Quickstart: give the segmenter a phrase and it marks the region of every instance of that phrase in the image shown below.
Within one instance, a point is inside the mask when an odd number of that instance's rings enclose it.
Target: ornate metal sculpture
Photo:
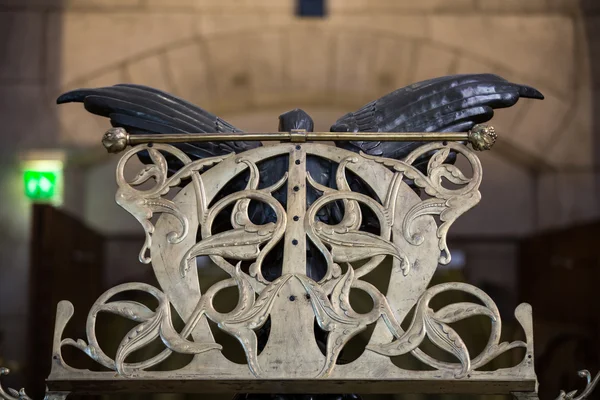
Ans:
[[[500,342],[501,318],[494,301],[475,286],[456,282],[427,287],[439,263],[448,264],[452,258],[445,239],[452,222],[480,201],[481,163],[465,142],[477,150],[488,150],[497,139],[493,128],[475,124],[490,119],[494,108],[511,106],[521,97],[542,98],[535,89],[510,83],[492,75],[469,75],[435,79],[406,87],[341,118],[328,133],[312,133],[312,119],[299,109],[280,116],[280,133],[246,134],[202,109],[154,89],[129,85],[77,91],[62,95],[58,102],[83,101],[89,111],[110,117],[115,128],[108,131],[102,142],[111,153],[127,149],[117,166],[117,202],[140,222],[147,236],[139,260],[152,266],[161,289],[137,282],[116,286],[100,296],[88,314],[86,339],[63,338],[63,331],[75,309],[65,300],[58,304],[51,374],[47,382],[51,392],[98,391],[98,382],[109,382],[112,390],[230,391],[299,393],[309,390],[323,393],[371,391],[376,392],[535,392],[537,383],[533,366],[531,307],[522,303],[514,313],[524,332],[525,341]],[[114,355],[106,354],[96,336],[97,316],[101,313],[116,314],[138,324],[123,337]],[[476,315],[489,317],[492,330],[484,350],[474,356],[451,324]],[[209,320],[242,344],[248,364],[235,364],[224,357],[208,326]],[[339,355],[350,339],[371,325],[376,326],[363,354],[350,364],[339,363]],[[204,294],[200,290],[196,257],[206,256],[229,277],[212,285]],[[109,372],[72,369],[61,356],[64,346],[77,347]],[[525,349],[523,359],[513,367],[490,371],[480,369],[501,354],[516,347]],[[386,294],[363,278],[388,258],[393,260]],[[232,286],[238,290],[238,304],[231,312],[217,312],[212,301],[219,292]],[[175,353],[194,354],[192,362],[177,371],[163,372],[149,370]],[[445,291],[462,291],[477,300],[433,308],[430,301]],[[161,353],[137,362],[128,361],[129,355],[159,338],[165,346]],[[365,291],[374,302],[370,312],[358,314],[350,302],[350,291]],[[430,369],[417,371],[398,368],[390,358],[408,353]],[[158,301],[155,307],[113,297],[132,290],[148,293]],[[148,163],[132,181],[124,176],[125,164],[135,155]],[[425,338],[455,359],[451,362],[428,355],[421,347]],[[467,160],[470,171],[462,171],[452,163],[458,154]],[[172,307],[186,324],[180,331],[172,323]],[[292,142],[263,147],[258,140],[283,140]],[[334,139],[337,146],[305,142]],[[0,393],[0,397],[13,400],[18,393]],[[315,320],[325,337],[315,337]]]
[[[313,134],[313,120],[303,110],[293,110],[280,116],[279,130],[286,132],[306,131],[307,140],[334,140],[337,146],[348,150],[386,158],[401,159],[421,145],[426,136],[414,132],[444,132],[449,136],[437,140],[461,140],[451,133],[470,131],[476,124],[485,122],[492,118],[494,108],[511,107],[522,97],[527,98],[542,99],[543,95],[534,88],[509,82],[499,76],[488,74],[472,74],[441,77],[421,82],[399,89],[339,119],[328,134]],[[124,128],[130,134],[129,143],[159,142],[161,134],[168,134],[166,140],[180,149],[192,160],[238,153],[262,146],[260,140],[277,140],[277,136],[272,134],[265,136],[243,132],[227,122],[203,109],[164,92],[138,85],[116,85],[97,89],[79,89],[59,96],[58,103],[82,102],[88,111],[109,118],[113,126]],[[316,182],[332,187],[336,184],[332,162],[317,157],[307,159],[306,169]],[[285,157],[276,157],[259,164],[261,184],[267,186],[275,185],[288,163]],[[275,221],[276,217],[271,208],[264,203],[251,202],[248,212],[252,220],[262,224]],[[331,203],[318,212],[318,221],[334,224],[341,220],[342,213],[338,203]],[[311,257],[307,260],[311,276],[321,276],[327,268],[320,258]],[[165,160],[172,174],[183,165],[178,158],[167,154]],[[231,183],[230,191],[237,191],[247,187],[243,177],[237,177]],[[425,173],[429,155],[424,154],[412,164]],[[353,191],[363,193],[369,190],[357,179],[349,183]],[[307,193],[307,205],[312,204],[320,194],[310,189]],[[285,205],[286,197],[284,191],[275,193],[275,198]],[[278,247],[275,257],[278,265],[282,263],[283,251]],[[122,149],[125,141],[116,141],[111,151]],[[402,142],[388,132],[405,132]],[[152,162],[145,150],[138,155],[145,162]],[[377,225],[377,221],[366,216],[365,225]],[[223,213],[223,218],[216,221],[218,227],[230,218]],[[212,135],[197,135],[190,137],[189,132],[216,133]],[[448,163],[454,162],[455,152],[451,151],[448,156]],[[362,140],[355,135],[359,130],[362,136]]]

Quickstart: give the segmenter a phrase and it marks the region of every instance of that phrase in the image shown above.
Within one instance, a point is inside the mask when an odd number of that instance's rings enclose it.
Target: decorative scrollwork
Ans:
[[[400,263],[402,271],[407,274],[410,267],[408,259],[399,248],[390,241],[392,221],[391,221],[389,204],[383,206],[369,196],[360,193],[352,192],[346,179],[346,164],[351,163],[358,163],[358,157],[352,156],[345,159],[340,163],[336,173],[336,181],[337,189],[330,188],[317,183],[308,173],[307,180],[316,189],[323,192],[323,196],[316,200],[308,210],[305,220],[305,228],[308,236],[315,244],[327,261],[328,271],[322,281],[339,277],[341,270],[337,262],[353,262],[366,259],[370,259],[361,269],[362,274],[367,273],[381,263],[386,255],[391,255]],[[317,213],[324,205],[342,199],[345,209],[343,218],[337,225],[328,225],[314,219]],[[377,217],[382,231],[379,236],[359,230],[362,219],[359,202],[369,207]]]
[[[202,240],[190,248],[182,259],[181,270],[182,275],[185,275],[189,268],[195,266],[195,258],[202,255],[208,255],[219,266],[231,275],[233,274],[233,266],[223,259],[228,258],[236,260],[255,260],[250,269],[250,275],[262,283],[268,283],[262,275],[261,268],[264,258],[272,249],[284,234],[286,225],[285,210],[281,205],[271,194],[282,186],[287,181],[287,173],[277,182],[272,186],[258,190],[259,172],[255,163],[243,158],[237,158],[236,163],[246,164],[250,172],[249,180],[245,190],[231,194],[220,200],[203,214],[201,230]],[[275,223],[270,222],[263,225],[253,224],[248,214],[248,207],[251,200],[267,203],[275,213],[277,219]],[[212,226],[217,215],[233,203],[234,207],[231,218],[232,229],[212,236]]]
[[[397,174],[397,180],[401,180],[403,176],[413,181],[417,187],[424,189],[425,193],[432,197],[417,204],[408,211],[402,223],[404,237],[413,245],[420,245],[424,239],[419,233],[412,232],[415,219],[425,215],[438,215],[442,223],[438,228],[439,248],[441,252],[439,263],[448,264],[451,260],[451,255],[447,245],[446,237],[450,227],[457,218],[476,205],[481,200],[481,195],[478,189],[482,178],[480,161],[467,147],[458,143],[432,143],[416,148],[404,161],[377,157],[361,153],[363,157],[392,168]],[[451,150],[464,155],[472,168],[473,176],[468,179],[456,166],[443,163],[449,156]],[[418,158],[434,151],[438,151],[429,160],[426,175],[412,165]],[[456,185],[462,185],[456,189],[449,189],[443,186],[443,178]],[[393,186],[389,189],[395,192],[389,197],[395,205],[397,189]]]
[[[25,392],[23,388],[18,391],[14,389],[10,388],[4,389],[0,381],[0,399],[5,400],[32,400]],[[4,375],[8,375],[10,371],[8,368],[0,367],[0,377]]]
[[[588,370],[582,370],[578,372],[579,376],[587,380],[586,388],[576,397],[578,391],[574,390],[567,393],[561,390],[559,395],[555,400],[584,400],[589,396],[600,381],[600,373],[596,374],[592,381],[591,374]]]
[[[481,165],[473,153],[460,143],[431,143],[418,148],[402,161],[355,154],[338,148],[307,143],[299,146],[285,144],[252,150],[236,156],[214,157],[192,162],[180,151],[169,145],[138,146],[125,153],[117,168],[117,202],[141,222],[147,237],[139,258],[144,262],[151,262],[147,250],[161,254],[152,261],[162,289],[139,283],[122,284],[102,294],[88,314],[86,340],[62,339],[62,327],[55,342],[59,359],[61,346],[75,346],[102,365],[125,377],[143,374],[175,353],[195,354],[190,371],[201,373],[198,360],[218,363],[214,373],[232,365],[220,352],[221,347],[214,339],[206,320],[240,341],[246,357],[248,375],[260,378],[286,377],[281,370],[300,378],[337,379],[338,358],[349,341],[372,325],[377,325],[363,355],[352,363],[370,374],[365,362],[379,356],[392,357],[408,353],[425,364],[456,379],[468,379],[500,354],[517,347],[527,347],[527,356],[517,369],[531,366],[530,308],[521,304],[514,313],[526,332],[527,341],[500,342],[501,320],[495,303],[481,290],[463,283],[449,283],[426,288],[438,263],[451,262],[446,237],[452,223],[480,200]],[[95,330],[98,313],[107,313],[133,320],[138,324],[123,337],[114,355],[108,356],[99,345]],[[475,316],[486,316],[491,322],[491,332],[485,349],[473,356],[451,324]],[[260,174],[257,162],[279,155],[290,155],[290,170],[271,186],[259,188]],[[318,183],[303,166],[309,153],[338,163],[333,187]],[[207,256],[229,276],[201,293],[197,280],[196,257]],[[303,272],[306,256],[302,241],[310,240],[326,260],[326,272],[318,281]],[[270,282],[261,273],[267,256],[279,242],[284,242],[282,274]],[[362,278],[381,265],[388,256],[393,262],[387,295]],[[461,302],[434,310],[430,305],[433,298],[445,291],[461,291],[477,298],[479,302]],[[124,164],[140,151],[147,151],[151,161],[131,182],[124,179]],[[213,303],[217,294],[228,288],[237,288],[238,302],[230,312],[217,312]],[[159,301],[155,310],[135,301],[113,300],[115,295],[128,291],[145,291]],[[140,362],[127,362],[128,356],[159,338],[165,346],[160,353]],[[350,303],[350,294],[354,289],[370,295],[374,306],[366,313],[357,313]],[[334,225],[319,220],[320,211],[332,203],[343,203],[343,213]],[[250,202],[259,202],[272,212],[269,222],[259,224],[250,219]],[[226,184],[245,170],[249,178],[243,190],[216,197]],[[323,354],[313,341],[303,342],[299,332],[312,335],[314,320],[327,337]],[[455,166],[445,163],[451,151],[464,155],[473,171],[467,176]],[[456,359],[452,362],[438,360],[422,350],[424,338]],[[346,177],[349,170],[363,180],[376,195],[353,191]],[[231,209],[230,229],[213,231],[218,216]],[[297,352],[306,352],[312,365],[295,374]],[[308,206],[302,185],[310,185],[322,194]],[[271,335],[262,348],[258,332],[271,317]],[[168,176],[166,157],[176,157],[184,166]],[[363,230],[364,221],[373,214],[379,227],[377,234]],[[284,206],[272,194],[288,182],[288,199]],[[179,331],[172,326],[172,305],[186,325]],[[424,155],[431,156],[425,173],[413,166]],[[170,190],[184,182],[183,189],[173,198],[165,199]],[[411,307],[415,310],[406,331],[401,325]],[[406,182],[423,190],[430,197],[422,200]],[[72,307],[63,306],[63,326],[72,314]],[[394,377],[398,368],[391,364],[382,373]],[[138,188],[152,179],[155,183],[150,190]],[[155,212],[163,214],[155,225],[150,220]],[[456,186],[444,187],[445,180]],[[379,379],[375,371],[369,378]],[[439,225],[432,216],[439,216]]]
[[[203,216],[207,205],[204,193],[203,183],[198,172],[214,165],[233,155],[205,158],[192,162],[186,154],[176,148],[168,145],[157,144],[153,146],[142,145],[134,147],[124,154],[117,167],[117,180],[118,188],[115,198],[117,203],[135,217],[143,227],[146,235],[146,239],[139,256],[141,262],[147,264],[151,262],[151,257],[146,254],[151,245],[155,226],[149,221],[155,213],[165,213],[173,215],[181,224],[181,232],[172,231],[168,235],[169,243],[177,243],[181,241],[187,236],[189,229],[189,222],[187,218],[178,208],[173,201],[162,198],[174,187],[180,184],[182,179],[192,177],[196,191],[199,213]],[[144,167],[132,181],[128,182],[124,175],[125,166],[130,158],[143,151],[147,151],[153,163]],[[168,153],[174,156],[185,165],[169,178],[167,162],[161,151]],[[146,190],[138,190],[133,188],[148,182],[152,177],[156,182],[153,188]]]
[[[392,318],[392,312],[386,299],[375,287],[364,281],[355,280],[355,273],[351,266],[348,266],[348,271],[335,285],[330,295],[324,291],[321,285],[307,277],[297,276],[310,296],[312,306],[319,326],[329,333],[327,343],[328,350],[325,364],[317,377],[326,377],[331,373],[341,350],[350,339],[367,328],[369,324],[373,323],[381,317],[386,318]],[[353,287],[367,292],[371,297],[374,303],[372,310],[366,314],[358,314],[353,310],[349,300],[350,291]]]
[[[415,308],[415,312],[410,327],[404,332],[392,315],[386,316],[390,330],[396,338],[393,342],[382,345],[368,345],[367,349],[386,356],[395,356],[412,352],[419,360],[436,369],[455,371],[455,378],[463,378],[473,370],[483,366],[505,351],[518,347],[527,347],[526,342],[518,341],[510,343],[500,343],[501,328],[499,311],[491,298],[477,287],[463,283],[453,282],[434,286],[428,289],[420,298]],[[462,339],[448,324],[476,315],[481,315],[489,317],[492,323],[492,331],[485,349],[475,358],[471,359],[468,349]],[[468,303],[461,303],[451,304],[437,311],[432,310],[429,306],[430,301],[438,294],[451,290],[463,291],[476,297],[484,304]],[[450,363],[437,360],[417,348],[426,336],[439,348],[453,355],[458,359],[460,363]]]
[[[97,362],[106,367],[117,371],[123,375],[127,375],[130,371],[146,369],[163,361],[173,352],[188,354],[197,354],[214,349],[218,349],[222,347],[215,343],[196,343],[186,339],[193,326],[188,324],[184,329],[181,334],[177,333],[172,324],[170,304],[165,294],[150,285],[139,283],[130,283],[117,286],[105,292],[93,305],[88,316],[86,331],[88,343],[83,340],[63,339],[61,344],[75,347],[80,349]],[[101,312],[116,314],[140,323],[128,332],[119,345],[114,359],[110,358],[101,348],[96,337],[95,328],[97,316]],[[134,290],[142,291],[150,294],[157,299],[159,303],[157,308],[154,312],[141,303],[130,301],[121,301],[107,302],[118,293]],[[160,338],[167,348],[155,357],[139,363],[125,363],[125,359],[132,353],[148,345],[156,338]]]

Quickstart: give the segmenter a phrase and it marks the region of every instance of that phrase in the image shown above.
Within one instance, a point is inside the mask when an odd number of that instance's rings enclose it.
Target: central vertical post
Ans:
[[[315,317],[309,297],[300,281],[292,276],[279,291],[271,312],[271,331],[265,348],[259,357],[261,368],[271,377],[279,377],[314,378],[324,366],[325,358],[317,346],[314,333],[314,323]],[[287,219],[282,270],[282,275],[306,275],[306,234],[304,230],[304,219],[306,211],[306,154],[302,144],[297,144],[290,151],[288,175]]]
[[[306,275],[306,235],[304,231],[304,218],[306,211],[306,154],[301,145],[296,145],[290,154],[288,173],[287,210],[287,221],[284,248],[284,260],[282,270],[282,274],[299,274]]]

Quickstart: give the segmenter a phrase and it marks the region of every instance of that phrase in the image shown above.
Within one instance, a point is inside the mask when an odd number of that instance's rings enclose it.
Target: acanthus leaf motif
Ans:
[[[135,321],[142,322],[149,320],[156,314],[143,304],[135,301],[115,301],[113,302],[107,303],[99,307],[99,311],[106,312],[122,316]]]
[[[216,342],[210,343],[194,342],[188,340],[177,332],[173,326],[170,316],[162,318],[160,326],[160,336],[164,344],[173,352],[184,354],[197,354],[212,350],[221,350],[222,346]]]
[[[122,375],[127,375],[127,372],[125,368],[125,358],[135,351],[147,345],[160,336],[160,331],[161,319],[163,311],[160,307],[153,318],[142,323],[136,326],[128,332],[119,345],[117,351],[115,358],[115,366],[118,373]]]
[[[199,174],[191,176],[192,174],[222,161],[231,155],[205,158],[193,162],[180,150],[171,146],[156,143],[155,146],[141,145],[131,148],[121,159],[117,167],[117,180],[118,188],[115,198],[117,203],[136,218],[145,231],[146,239],[138,257],[142,263],[147,264],[151,263],[151,256],[147,254],[148,250],[152,245],[152,238],[155,228],[150,220],[155,213],[165,213],[174,216],[182,227],[177,231],[167,233],[168,242],[174,244],[179,243],[185,239],[189,232],[189,220],[173,201],[160,197],[169,192],[171,188],[180,184],[181,179],[192,176],[195,183],[201,214],[203,214],[206,206],[203,184]],[[153,163],[144,167],[132,181],[126,181],[124,174],[125,165],[132,156],[141,151],[147,151]],[[161,151],[172,154],[185,165],[169,178],[167,162]],[[146,182],[152,178],[157,182],[150,190],[140,190],[133,188]]]
[[[233,313],[231,317],[218,322],[219,327],[233,336],[240,342],[246,354],[249,368],[255,376],[260,376],[262,371],[258,362],[258,344],[256,335],[253,330],[261,327],[266,321],[270,313],[274,302],[279,292],[283,286],[293,275],[283,275],[274,281],[262,291],[254,303],[251,307],[243,307],[240,312]]]
[[[142,184],[146,182],[152,178],[157,176],[159,172],[156,165],[151,164],[143,167],[138,174],[133,180],[128,183],[133,186],[137,186]]]
[[[337,262],[353,262],[369,258],[380,255],[390,255],[400,260],[404,256],[395,245],[389,241],[381,237],[368,232],[356,231],[346,232],[342,234],[335,233],[328,233],[322,230],[316,230],[317,236],[324,242],[330,246],[333,260]]]
[[[394,245],[403,235],[394,233],[392,243],[390,229],[403,220],[394,220],[398,214],[393,207],[398,207],[401,215],[407,212],[400,200],[419,201],[408,196],[398,197],[398,190],[389,189],[383,202],[385,190],[377,191],[377,198],[350,191],[342,167],[337,170],[337,189],[321,187],[327,201],[344,202],[344,213],[339,224],[333,225],[324,224],[312,219],[314,231],[320,235],[319,240],[325,243],[332,259],[339,263],[371,258],[355,270],[350,264],[343,276],[332,274],[330,281],[308,282],[306,286],[318,323],[330,332],[326,355],[327,361],[319,377],[326,377],[334,366],[338,352],[354,334],[381,318],[397,341],[381,345],[377,343],[369,349],[384,354],[412,352],[415,357],[422,357],[419,347],[425,337],[430,336],[432,343],[455,356],[459,363],[418,358],[439,371],[456,373],[461,378],[466,371],[475,370],[486,361],[508,349],[528,345],[522,342],[498,343],[490,338],[490,343],[480,355],[471,360],[464,344],[449,324],[473,315],[485,315],[499,324],[499,315],[493,307],[467,303],[448,306],[436,312],[426,307],[421,309],[406,334],[394,316],[396,312],[377,289],[370,290],[360,278],[369,270],[377,267],[386,256],[404,249],[404,244]],[[214,310],[211,299],[221,281],[202,294],[197,304],[199,312],[194,315],[194,321],[206,317],[239,339],[247,352],[251,371],[256,375],[261,375],[256,355],[256,335],[251,330],[260,326],[268,318],[278,282],[263,282],[254,274],[241,272],[239,263],[235,270],[222,267],[232,278],[218,288],[238,286],[240,300],[234,311],[222,314]],[[477,178],[467,178],[455,166],[443,164],[448,154],[441,153],[429,163],[428,177],[421,173],[407,162],[389,163],[396,171],[392,185],[396,188],[406,184],[405,177],[434,197],[426,207],[412,210],[412,220],[425,215],[439,215],[442,222],[438,228],[438,238],[443,238],[451,222],[464,212],[460,205],[477,200],[479,192],[472,187],[466,191],[444,191],[440,184],[443,177],[453,183],[470,185]],[[233,258],[226,250],[214,250],[228,247],[240,260],[244,257],[256,258],[274,239],[275,225],[254,225],[248,216],[248,206],[252,200],[268,203],[274,199],[269,189],[260,189],[252,176],[243,195],[229,198],[226,207],[233,207],[231,237],[212,235],[210,229],[203,233],[203,243],[214,245],[213,249],[200,249],[210,256]],[[191,341],[189,325],[180,334],[173,328],[167,308],[161,311],[161,316],[142,305],[129,307],[128,302],[118,301],[95,307],[95,311],[112,312],[142,323],[138,327],[146,326],[148,337],[160,337],[167,348],[160,354],[181,353],[194,353],[221,348],[217,343],[196,343]],[[146,345],[147,338],[141,338],[138,343],[122,351],[120,370],[125,372],[142,371],[166,358],[162,356],[138,363],[125,363],[127,356]],[[348,296],[352,288],[366,292],[373,300],[374,308],[368,314],[357,314],[351,307]],[[380,235],[371,235],[361,230],[361,210],[363,206],[371,208],[380,222]],[[91,341],[88,336],[89,346],[82,340],[61,343],[77,346],[103,363],[107,359],[95,340]],[[162,151],[155,153],[153,159],[156,165],[147,167],[136,180],[138,184],[161,175],[160,159]],[[178,172],[164,182],[163,188],[153,192],[159,197],[169,192],[169,187],[196,170],[189,164],[183,166],[185,173]],[[139,215],[144,217],[148,233],[154,233],[150,220],[153,212],[168,212],[169,203],[159,210],[142,210]],[[209,218],[205,218],[215,207],[205,210],[198,201],[198,220],[202,229]],[[272,236],[263,242],[258,239],[256,245],[249,242],[236,242],[237,238],[247,234],[251,237]],[[202,183],[202,176],[194,174],[192,184]],[[157,335],[154,325],[146,324],[160,319]],[[253,176],[254,161],[248,161],[247,166]],[[207,199],[215,194],[212,186],[206,193]],[[375,246],[374,256],[363,250]],[[291,219],[278,217],[278,226],[286,226],[279,223]],[[353,171],[361,178],[361,165]],[[109,358],[109,367],[114,369],[115,362]],[[416,243],[419,232],[410,236]],[[393,262],[397,263],[402,258],[395,256]],[[300,275],[293,275],[292,279],[300,279]],[[420,223],[413,226],[415,230],[420,228]],[[178,239],[172,236],[169,241]],[[141,203],[147,206],[153,203]]]
[[[454,221],[461,215],[477,204],[481,197],[478,189],[481,182],[481,163],[464,145],[456,143],[432,143],[417,148],[403,160],[387,159],[360,153],[364,157],[391,168],[413,181],[414,185],[424,190],[426,194],[432,197],[415,204],[412,209],[408,211],[402,223],[404,238],[411,244],[417,246],[423,243],[424,238],[418,233],[413,232],[413,222],[419,217],[427,215],[439,215],[442,222],[437,231],[439,249],[442,253],[439,259],[440,264],[447,264],[452,260],[446,241],[447,232]],[[474,175],[468,179],[456,166],[444,163],[452,150],[463,155],[471,165]],[[435,151],[428,163],[426,176],[412,164],[420,157]],[[442,185],[442,178],[447,178],[450,182],[462,186],[459,188],[447,188]]]
[[[436,152],[430,159],[428,163],[427,173],[431,178],[432,171],[433,171],[437,168],[442,165],[444,161],[448,158],[450,152],[450,148],[442,148],[442,149]]]
[[[349,302],[349,294],[354,278],[354,271],[350,265],[345,275],[337,282],[332,291],[330,300],[327,295],[318,284],[307,277],[300,276],[296,276],[310,295],[310,299],[317,322],[322,329],[329,332],[327,340],[327,350],[326,359],[323,367],[316,378],[326,377],[332,372],[340,352],[347,342],[353,337],[367,328],[367,324],[371,322],[357,314],[353,311]]]
[[[195,258],[199,256],[206,255],[220,256],[237,260],[254,260],[260,255],[260,245],[271,240],[276,228],[276,223],[268,223],[264,225],[247,225],[244,227],[222,232],[205,238],[191,247],[182,258],[180,269],[182,276],[185,276],[189,269],[195,267]]]
[[[344,314],[349,317],[357,317],[356,313],[352,310],[349,299],[350,292],[355,275],[354,270],[350,264],[347,264],[348,269],[346,273],[334,287],[331,294],[331,300],[332,308],[338,313]]]
[[[394,263],[406,276],[410,267],[410,263],[407,257],[394,243],[390,241],[391,223],[388,210],[372,198],[363,194],[352,192],[346,178],[346,164],[358,162],[358,158],[350,155],[341,161],[336,172],[336,183],[337,189],[327,187],[317,182],[308,173],[307,180],[310,185],[324,194],[310,206],[305,219],[305,228],[309,237],[324,256],[328,265],[328,271],[322,281],[332,278],[337,278],[341,272],[338,262],[352,262],[366,259],[370,259],[364,266],[361,276],[379,265],[385,256],[390,255],[395,259]],[[340,199],[344,205],[344,215],[339,223],[331,225],[315,220],[315,215],[323,205]],[[381,226],[381,235],[376,235],[360,230],[362,218],[359,201],[374,211],[378,218]],[[395,193],[399,185],[394,185],[390,190]]]
[[[442,322],[435,317],[431,310],[428,310],[425,320],[425,324],[427,336],[431,341],[435,345],[441,349],[450,353],[457,357],[463,367],[457,375],[456,373],[456,378],[460,378],[465,377],[471,368],[470,358],[468,350],[464,342],[456,332],[448,325]]]
[[[167,162],[165,158],[159,151],[152,147],[148,147],[147,150],[153,163],[156,167],[158,171],[158,184],[162,184],[167,177],[168,169]]]
[[[487,307],[474,303],[461,302],[448,305],[435,312],[434,317],[439,321],[447,324],[456,322],[473,316],[480,315],[488,316],[493,322],[497,319],[494,313]]]
[[[472,180],[466,177],[455,165],[445,164],[438,167],[431,171],[429,175],[432,181],[437,183],[438,185],[442,185],[442,178],[446,178],[450,182],[457,185],[464,185],[470,182]]]

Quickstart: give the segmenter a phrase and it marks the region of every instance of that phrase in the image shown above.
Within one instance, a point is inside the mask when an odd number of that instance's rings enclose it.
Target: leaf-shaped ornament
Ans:
[[[315,232],[320,239],[331,247],[331,254],[335,262],[352,262],[365,259],[379,255],[389,255],[402,260],[403,256],[397,247],[392,243],[379,236],[366,232],[358,231],[354,231],[343,233],[329,232],[323,230]]]
[[[448,305],[437,311],[434,315],[435,319],[443,323],[453,323],[477,315],[484,315],[489,317],[492,321],[496,321],[500,317],[487,307],[474,303],[462,302]]]
[[[173,326],[170,316],[167,318],[163,318],[160,328],[160,336],[163,342],[170,350],[183,354],[199,354],[214,349],[219,350],[223,349],[221,345],[215,342],[206,343],[189,341],[177,332]]]
[[[99,311],[106,312],[119,315],[132,320],[142,322],[146,321],[153,317],[156,314],[143,304],[133,301],[116,301],[104,304],[99,307]]]
[[[427,171],[427,175],[431,176],[432,171],[439,167],[448,157],[450,152],[450,148],[444,148],[434,154],[429,161]]]
[[[133,180],[128,183],[132,186],[137,186],[142,184],[146,182],[150,179],[157,176],[159,172],[156,165],[151,164],[142,168],[138,174]]]
[[[260,245],[272,239],[276,225],[272,222],[264,225],[252,225],[223,232],[206,238],[192,246],[184,256],[182,260],[180,268],[182,276],[186,275],[187,271],[195,266],[195,258],[199,256],[208,255],[214,255],[237,260],[253,260],[257,258],[260,253]]]
[[[432,343],[441,349],[450,353],[457,357],[463,367],[457,375],[456,373],[456,378],[461,378],[467,375],[471,368],[469,352],[465,344],[458,334],[448,325],[436,319],[432,312],[425,317],[425,326],[428,338],[430,339]]]
[[[148,152],[154,164],[157,168],[159,172],[159,185],[162,185],[168,174],[168,169],[167,162],[164,156],[157,150],[152,148],[147,148]]]
[[[448,164],[444,164],[432,170],[429,175],[431,181],[441,185],[442,181],[442,177],[446,178],[450,182],[459,185],[464,185],[470,182],[472,180],[466,177],[455,165]]]
[[[149,344],[160,335],[160,327],[163,314],[163,309],[159,307],[153,318],[138,325],[129,331],[118,347],[115,359],[115,366],[118,373],[122,375],[126,375],[124,364],[125,358],[135,351]]]

